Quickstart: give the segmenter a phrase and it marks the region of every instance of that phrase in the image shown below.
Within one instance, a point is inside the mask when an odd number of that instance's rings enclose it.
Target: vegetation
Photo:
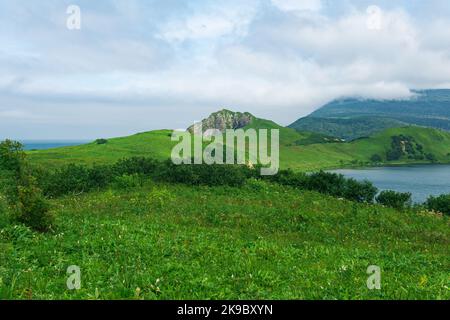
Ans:
[[[297,121],[288,127],[301,131],[310,131],[326,135],[333,136],[350,141],[363,137],[367,137],[390,128],[400,127],[408,125],[407,123],[397,120],[380,117],[367,117],[363,116],[348,118],[325,118],[314,116],[308,116]]]
[[[102,145],[108,143],[108,140],[106,139],[99,139],[95,140],[95,143],[99,145]]]
[[[411,200],[412,194],[410,193],[403,193],[397,192],[390,190],[385,190],[380,193],[376,198],[376,202],[383,205],[399,210],[403,210],[411,207],[412,203],[412,198]]]
[[[257,168],[242,166],[174,166],[171,162],[136,156],[101,165],[65,164],[53,167],[50,171],[41,167],[29,167],[19,148],[12,148],[20,160],[16,202],[10,205],[4,196],[0,198],[0,299],[301,299],[448,299],[447,247],[450,236],[448,218],[407,208],[403,215],[396,210],[371,204],[377,191],[369,182],[360,182],[335,174],[321,172],[310,174],[281,169],[277,176],[261,177]],[[82,271],[82,290],[71,291],[66,289],[67,266],[78,265]],[[375,264],[382,268],[382,290],[367,290],[367,266]],[[15,171],[5,170],[0,176],[6,179]],[[9,150],[6,159],[13,159]],[[114,141],[103,146],[109,148]],[[42,193],[51,199],[43,199]]]
[[[449,219],[420,212],[399,213],[393,209],[346,201],[263,181],[250,179],[244,187],[221,186],[217,187],[177,185],[147,181],[141,188],[122,190],[111,189],[79,195],[71,195],[51,201],[56,220],[55,232],[39,234],[19,225],[3,228],[0,232],[0,299],[283,299],[449,299],[448,282],[448,261]],[[368,290],[366,269],[369,265],[379,265],[382,271],[382,290]],[[81,290],[70,291],[66,289],[67,269],[71,265],[81,266]]]
[[[380,100],[354,99],[350,98],[333,101],[313,113],[307,117],[300,119],[293,123],[290,127],[298,130],[315,132],[334,136],[351,140],[362,137],[366,137],[390,128],[410,125],[414,125],[435,128],[450,131],[450,112],[448,107],[450,102],[450,90],[424,90],[412,92],[416,95],[410,99],[398,100]]]
[[[411,195],[387,191],[381,193],[368,181],[361,182],[336,174],[324,172],[304,173],[324,168],[382,163],[392,150],[401,150],[401,155],[390,160],[392,164],[449,161],[450,134],[437,130],[415,127],[395,128],[347,143],[330,141],[331,137],[281,127],[270,121],[254,118],[248,128],[280,129],[281,170],[276,176],[259,176],[259,167],[228,165],[175,165],[167,159],[174,144],[169,130],[156,131],[79,146],[38,151],[22,152],[21,145],[8,140],[0,145],[0,299],[449,299],[448,282],[448,247],[450,232],[449,218],[432,212],[450,213],[449,196],[431,197],[425,205],[411,208]],[[67,266],[79,265],[82,273],[82,290],[69,291],[66,286]],[[368,290],[366,269],[370,265],[379,265],[382,270],[382,290]]]
[[[381,156],[377,154],[375,154],[370,157],[370,161],[373,163],[381,163],[383,160]]]
[[[342,167],[373,165],[371,158],[374,154],[385,155],[392,147],[392,137],[401,135],[411,137],[418,144],[422,146],[424,154],[433,154],[437,162],[442,163],[450,162],[449,152],[450,148],[450,133],[428,128],[413,127],[393,128],[367,138],[345,143],[340,142],[332,143],[317,143],[298,146],[297,141],[306,141],[311,138],[310,133],[300,133],[288,128],[283,128],[268,120],[254,119],[250,127],[257,128],[280,129],[280,164],[282,169],[290,168],[296,171],[314,171]],[[149,132],[121,138],[109,139],[106,145],[98,145],[94,143],[78,146],[61,148],[49,150],[29,151],[28,155],[31,163],[51,167],[63,166],[71,163],[92,165],[112,164],[121,159],[139,156],[148,157],[163,161],[168,158],[175,143],[170,140],[171,131],[167,130]],[[409,158],[405,156],[395,161],[384,161],[376,164],[388,163],[386,164],[430,163],[428,159],[418,160]]]
[[[387,153],[386,157],[388,161],[394,161],[399,160],[403,157],[413,160],[422,160],[426,159],[432,162],[438,161],[435,155],[431,153],[425,154],[423,146],[416,141],[413,137],[410,136],[400,135],[397,136],[392,136],[391,139],[392,139],[391,148]]]
[[[12,210],[14,219],[38,231],[47,231],[52,228],[53,217],[49,210],[49,205],[41,193],[41,191],[37,186],[36,181],[27,165],[21,143],[6,140],[0,144],[0,197],[3,203],[0,203],[0,214],[5,215],[0,220],[6,221],[12,215],[7,212]]]
[[[450,194],[445,194],[447,195],[442,195],[437,197],[431,196],[427,199],[426,206],[429,210],[431,210],[442,213],[446,215],[450,215]]]

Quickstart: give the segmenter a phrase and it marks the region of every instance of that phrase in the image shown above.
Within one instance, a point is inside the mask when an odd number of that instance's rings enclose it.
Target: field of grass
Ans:
[[[23,226],[7,226],[0,230],[0,299],[281,299],[450,299],[450,258],[448,254],[450,239],[449,218],[427,213],[401,212],[372,205],[357,204],[310,192],[254,181],[242,188],[220,187],[190,187],[178,185],[155,185],[149,181],[144,187],[130,190],[115,189],[52,200],[52,209],[57,218],[55,232],[45,234],[36,233]],[[67,269],[71,264],[81,267],[81,290],[70,291],[66,289]],[[369,290],[366,285],[368,265],[381,266],[381,290]]]
[[[385,158],[386,152],[391,148],[391,136],[401,135],[410,136],[424,146],[425,152],[435,154],[439,163],[450,163],[450,133],[434,129],[411,126],[407,127],[389,129],[371,137],[346,143],[318,143],[303,145],[301,141],[308,141],[317,137],[311,137],[311,133],[299,133],[292,129],[281,127],[270,121],[260,119],[251,125],[255,128],[280,129],[280,162],[281,168],[290,168],[300,171],[310,171],[353,166],[370,165],[371,155],[378,154]],[[129,137],[110,139],[107,144],[99,145],[95,143],[72,147],[67,147],[49,150],[29,151],[28,155],[31,162],[48,166],[66,164],[72,162],[76,163],[93,164],[112,163],[124,157],[145,156],[157,159],[169,159],[172,148],[176,143],[170,140],[171,130],[162,130],[137,134]],[[427,163],[427,161],[418,161],[403,159],[398,161],[385,163],[391,165],[421,163]],[[300,142],[298,146],[295,142]]]

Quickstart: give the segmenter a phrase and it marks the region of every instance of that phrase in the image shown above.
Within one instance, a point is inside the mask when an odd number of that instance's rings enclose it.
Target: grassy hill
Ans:
[[[124,190],[114,189],[51,200],[52,209],[57,217],[55,233],[38,234],[21,225],[0,227],[0,299],[449,299],[448,264],[449,222],[448,218],[421,212],[398,212],[392,209],[343,201],[315,193],[259,182],[250,183],[242,188],[220,187],[192,187],[177,185],[155,185],[149,182],[144,187]],[[71,264],[81,267],[81,290],[70,291],[66,289],[67,269]],[[368,290],[366,270],[371,264],[381,267],[382,290]]]
[[[301,188],[296,189],[255,179],[244,180],[241,187],[183,185],[153,182],[150,177],[126,175],[108,185],[46,198],[56,219],[51,232],[37,233],[20,223],[10,221],[11,209],[6,206],[4,195],[0,194],[0,299],[449,299],[448,254],[450,231],[449,218],[417,208],[398,211],[378,205],[358,203],[331,197]],[[399,159],[388,163],[395,164],[424,162],[409,157],[433,154],[435,161],[450,162],[450,133],[433,129],[414,127],[393,128],[370,137],[346,143],[335,142],[329,137],[282,127],[268,120],[255,119],[246,128],[280,129],[281,167],[305,171],[342,166],[367,164],[375,153],[384,163],[393,150]],[[113,163],[122,158],[137,156],[167,159],[174,143],[170,141],[171,130],[160,130],[78,146],[27,152],[30,162],[48,167],[70,163],[99,164]],[[82,276],[80,290],[71,291],[66,288],[67,268],[72,265],[80,266]],[[381,267],[382,290],[369,290],[366,284],[370,264]],[[56,186],[73,182],[64,173]]]
[[[416,125],[441,129],[450,131],[450,90],[423,90],[421,91],[412,91],[416,95],[410,99],[400,100],[384,100],[362,99],[351,98],[332,101],[310,115],[300,119],[293,123],[289,127],[299,130],[304,130],[322,133],[347,139],[349,140],[370,135],[388,128],[408,125]]]
[[[392,147],[392,137],[399,136],[406,136],[411,137],[419,144],[423,146],[424,154],[432,153],[436,157],[435,162],[450,163],[450,133],[434,129],[413,126],[398,128],[391,128],[367,138],[359,139],[348,143],[332,142],[333,138],[307,132],[298,132],[289,128],[284,128],[271,121],[258,119],[246,127],[274,129],[280,129],[280,157],[281,167],[304,171],[350,166],[371,165],[371,157],[375,154],[379,155],[382,159],[381,163],[392,165],[412,163],[430,163],[427,159],[420,160],[408,159],[405,155],[394,161],[387,161],[386,154]],[[161,130],[137,134],[127,137],[111,139],[105,144],[90,143],[85,145],[47,150],[29,151],[28,156],[33,163],[52,166],[73,162],[77,163],[92,164],[112,163],[124,157],[139,156],[145,156],[160,159],[166,159],[170,157],[171,150],[175,143],[170,140],[171,130]]]

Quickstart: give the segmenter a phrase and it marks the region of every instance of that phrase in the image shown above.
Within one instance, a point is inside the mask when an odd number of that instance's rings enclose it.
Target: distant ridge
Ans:
[[[389,128],[398,127],[408,125],[415,125],[445,130],[450,131],[450,89],[440,89],[438,90],[431,90],[411,91],[417,95],[407,100],[382,100],[349,98],[332,101],[310,115],[294,122],[288,127],[302,131],[311,131],[338,137],[349,140],[365,137]]]

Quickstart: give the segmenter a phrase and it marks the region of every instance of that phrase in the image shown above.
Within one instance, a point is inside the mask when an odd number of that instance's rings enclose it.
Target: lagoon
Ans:
[[[431,195],[450,194],[450,165],[414,165],[410,166],[386,167],[381,167],[358,169],[342,169],[330,171],[341,174],[347,177],[362,181],[366,179],[370,181],[381,190],[392,190],[400,192],[412,192],[413,201],[417,203],[424,202]]]

